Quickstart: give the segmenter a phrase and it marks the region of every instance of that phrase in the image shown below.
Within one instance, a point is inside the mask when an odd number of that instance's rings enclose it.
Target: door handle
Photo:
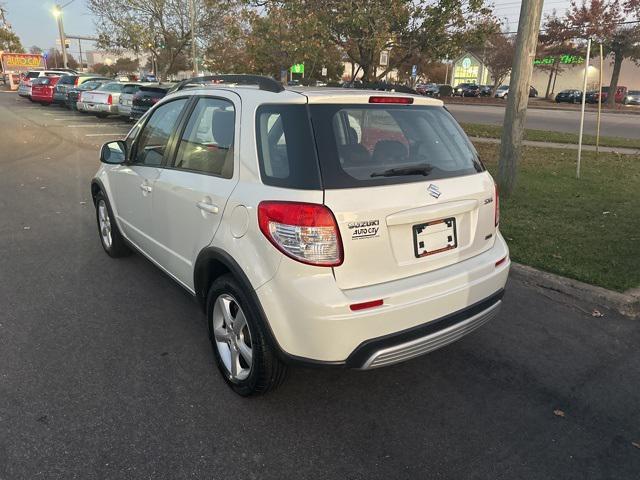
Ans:
[[[219,207],[216,205],[203,201],[198,201],[196,204],[197,207],[202,210],[208,213],[215,214],[219,213]]]
[[[152,187],[144,183],[140,185],[140,189],[144,192],[148,193],[152,192]]]

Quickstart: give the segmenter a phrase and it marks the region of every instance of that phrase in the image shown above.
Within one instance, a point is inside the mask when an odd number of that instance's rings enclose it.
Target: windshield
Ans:
[[[324,188],[346,188],[446,178],[476,173],[483,170],[473,146],[451,115],[443,107],[393,105],[309,105],[313,127],[315,133]]]

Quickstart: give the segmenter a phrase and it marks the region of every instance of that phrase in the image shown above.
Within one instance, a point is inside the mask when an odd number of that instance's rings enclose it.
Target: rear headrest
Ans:
[[[235,111],[215,110],[212,116],[212,133],[215,140],[220,147],[227,148],[231,147],[233,145],[235,125]]]

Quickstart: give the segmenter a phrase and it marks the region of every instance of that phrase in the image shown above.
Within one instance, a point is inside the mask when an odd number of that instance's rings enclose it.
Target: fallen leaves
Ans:
[[[593,310],[591,313],[592,317],[599,318],[604,317],[604,314],[598,310],[597,309],[593,309]]]
[[[565,413],[564,411],[559,409],[555,409],[553,412],[555,416],[561,417],[563,418],[565,417]]]
[[[640,442],[632,442],[632,445],[636,448],[640,449]]]

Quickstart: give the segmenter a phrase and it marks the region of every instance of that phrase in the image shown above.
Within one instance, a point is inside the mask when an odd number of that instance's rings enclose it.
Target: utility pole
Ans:
[[[514,57],[505,113],[503,133],[502,133],[498,175],[500,190],[503,195],[507,197],[511,194],[515,186],[518,166],[522,155],[522,144],[530,84],[543,6],[543,0],[523,0],[521,5]]]
[[[56,18],[58,26],[62,53],[64,68],[68,68],[68,64],[66,48],[66,41],[62,19],[62,8],[58,3],[54,7],[53,13]]]
[[[196,77],[199,75],[199,69],[197,59],[197,49],[195,31],[195,24],[196,26],[195,18],[196,14],[195,9],[196,3],[195,5],[196,0],[190,0],[190,10],[191,32],[191,39],[193,70],[193,76]]]

